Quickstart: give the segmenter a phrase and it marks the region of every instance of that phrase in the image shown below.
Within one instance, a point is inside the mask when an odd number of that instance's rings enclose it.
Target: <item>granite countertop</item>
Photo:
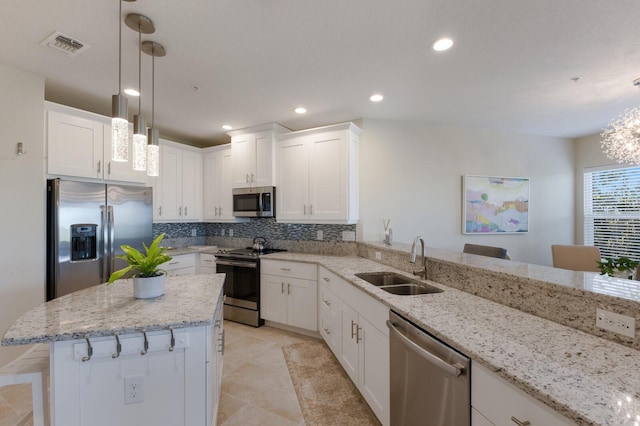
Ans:
[[[165,295],[152,299],[134,299],[131,282],[117,282],[111,285],[103,284],[69,294],[42,304],[21,316],[6,332],[2,341],[3,346],[53,342],[57,341],[81,339],[88,335],[92,337],[101,336],[109,336],[116,332],[122,335],[133,332],[138,332],[143,328],[150,331],[172,328],[178,329],[212,324],[217,302],[222,295],[224,274],[208,274],[204,275],[173,277],[167,277]]]
[[[405,272],[359,257],[325,256],[285,252],[263,256],[268,259],[316,263],[337,274],[442,340],[494,372],[578,424],[633,425],[640,423],[640,351],[583,332],[434,282],[428,283],[445,291],[441,293],[412,296],[399,296],[388,293],[358,278],[353,274],[362,272],[392,271],[409,276]],[[461,261],[492,263],[476,256]]]

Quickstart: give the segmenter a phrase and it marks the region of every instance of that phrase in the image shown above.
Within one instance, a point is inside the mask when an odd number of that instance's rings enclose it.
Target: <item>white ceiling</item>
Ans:
[[[596,133],[625,108],[640,105],[640,89],[631,84],[640,74],[640,0],[141,0],[140,0],[123,3],[123,15],[134,11],[153,19],[157,33],[142,38],[163,43],[168,56],[156,59],[155,122],[162,136],[202,147],[230,141],[220,126],[226,123],[239,128],[275,121],[294,130],[363,118],[412,120],[565,137],[576,137]],[[4,0],[0,24],[0,62],[46,76],[46,99],[110,116],[112,95],[118,92],[118,0]],[[123,24],[123,87],[137,87],[138,72],[137,33]],[[57,30],[91,46],[73,59],[39,43]],[[143,54],[143,114],[151,122],[151,58]],[[433,52],[431,43],[445,34],[456,42],[450,52]],[[384,101],[375,105],[367,99],[376,91],[385,95]],[[129,115],[137,114],[138,100],[129,98]],[[302,104],[309,112],[302,117],[292,110]]]

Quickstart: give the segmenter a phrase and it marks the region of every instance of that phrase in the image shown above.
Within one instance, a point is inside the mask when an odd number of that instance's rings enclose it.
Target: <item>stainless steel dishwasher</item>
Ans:
[[[471,419],[470,390],[470,360],[466,357],[438,340],[395,312],[391,312],[387,322],[390,332],[390,417],[392,426],[422,425],[427,426],[470,426]]]

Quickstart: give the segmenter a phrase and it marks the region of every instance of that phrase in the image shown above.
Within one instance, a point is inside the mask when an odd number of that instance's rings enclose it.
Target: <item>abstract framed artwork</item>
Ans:
[[[529,178],[484,176],[464,175],[463,180],[463,218],[462,229],[464,234],[488,234],[525,233],[529,231]]]

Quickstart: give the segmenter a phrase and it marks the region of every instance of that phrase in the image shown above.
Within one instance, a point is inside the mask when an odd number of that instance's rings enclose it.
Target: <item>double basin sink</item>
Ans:
[[[437,288],[399,274],[391,272],[373,272],[369,273],[356,273],[355,276],[387,292],[398,295],[414,295],[438,293],[443,292],[443,290]]]

